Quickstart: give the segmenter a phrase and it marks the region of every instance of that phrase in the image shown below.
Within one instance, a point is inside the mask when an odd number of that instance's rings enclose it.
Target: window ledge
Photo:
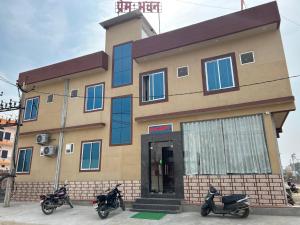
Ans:
[[[240,90],[240,87],[238,86],[234,87],[222,89],[209,91],[205,90],[204,91],[204,96],[223,93],[229,92],[236,91]]]

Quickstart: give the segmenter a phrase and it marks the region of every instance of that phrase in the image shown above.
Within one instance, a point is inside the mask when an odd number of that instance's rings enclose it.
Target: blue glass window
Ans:
[[[37,119],[39,103],[39,97],[34,97],[36,98],[31,98],[26,100],[25,106],[24,117],[24,121],[36,120]]]
[[[102,84],[97,84],[95,85],[86,87],[86,92],[85,111],[91,111],[103,109],[103,105],[104,85]]]
[[[164,99],[166,98],[165,91],[165,73],[164,71],[160,71],[155,73],[143,75],[142,78],[142,101],[145,102],[160,100]]]
[[[111,131],[111,137],[110,139],[111,145],[126,145],[131,144],[132,140],[132,100],[131,96],[127,96],[125,97],[121,97],[113,98],[112,100]]]
[[[81,168],[81,170],[98,170],[100,167],[100,163],[101,141],[96,141],[94,142],[84,142],[82,146]]]
[[[29,173],[30,171],[30,166],[32,154],[32,149],[30,148],[26,148],[28,149],[20,149],[18,158],[17,169],[16,173]]]
[[[206,81],[207,83],[207,91],[211,91],[229,88],[235,87],[234,80],[234,75],[232,62],[232,58],[230,57],[225,57],[227,58],[222,58],[209,61],[205,62]]]
[[[132,83],[132,43],[128,43],[120,45],[114,47],[113,54],[113,75],[112,86],[115,87],[127,85]]]

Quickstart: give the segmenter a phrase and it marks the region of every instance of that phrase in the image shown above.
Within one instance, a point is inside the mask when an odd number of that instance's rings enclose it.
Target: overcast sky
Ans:
[[[98,23],[102,21],[116,16],[115,9],[115,0],[16,0],[0,0],[0,75],[4,75],[9,80],[15,82],[20,72],[47,65],[104,49],[105,31]],[[195,23],[234,12],[240,9],[240,0],[162,0],[161,32],[165,32]],[[300,44],[300,0],[277,0],[282,20],[280,28],[290,76],[300,74],[299,60]],[[283,129],[279,144],[283,166],[287,165],[294,151],[300,159],[300,110],[290,113]],[[17,90],[0,80],[0,91],[5,93],[0,99],[17,98]],[[296,98],[296,107],[300,105],[300,78],[291,79],[293,93]],[[146,18],[158,32],[158,14],[145,14]],[[245,0],[248,8],[268,2],[268,0]]]

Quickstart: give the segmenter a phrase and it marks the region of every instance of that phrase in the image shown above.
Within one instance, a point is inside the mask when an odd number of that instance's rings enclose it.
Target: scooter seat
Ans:
[[[237,201],[246,197],[246,195],[242,194],[232,194],[234,195],[224,196],[222,198],[222,203],[227,204],[232,204],[237,202]]]

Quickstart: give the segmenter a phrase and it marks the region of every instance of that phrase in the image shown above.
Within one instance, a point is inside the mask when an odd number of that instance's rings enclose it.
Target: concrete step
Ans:
[[[175,214],[179,213],[182,211],[168,210],[153,210],[137,209],[130,209],[130,211],[139,212],[155,212],[160,213]]]
[[[179,199],[158,198],[138,198],[132,205],[132,211],[136,211],[140,212],[144,211],[151,212],[155,212],[174,213],[179,213],[182,211],[181,200]]]
[[[176,199],[160,198],[138,198],[137,200],[136,198],[136,203],[141,204],[157,204],[174,205],[181,205],[181,201],[180,199]]]

